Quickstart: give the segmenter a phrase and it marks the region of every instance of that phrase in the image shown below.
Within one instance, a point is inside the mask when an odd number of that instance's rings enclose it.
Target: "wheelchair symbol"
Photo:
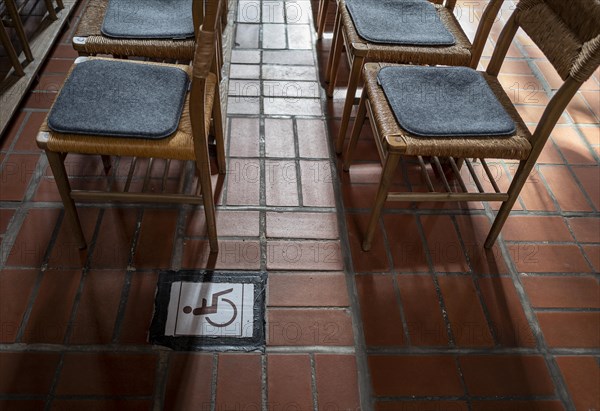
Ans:
[[[200,307],[193,308],[190,306],[185,306],[182,311],[186,314],[192,314],[196,316],[215,314],[218,312],[219,306],[219,297],[231,293],[234,289],[232,288],[225,290],[213,294],[210,307],[208,305],[207,299],[203,298],[202,303]],[[232,301],[226,298],[221,298],[222,301],[229,304],[233,308],[233,313],[231,319],[224,323],[215,323],[208,317],[206,317],[206,321],[214,327],[223,328],[233,323],[237,316],[237,307]]]

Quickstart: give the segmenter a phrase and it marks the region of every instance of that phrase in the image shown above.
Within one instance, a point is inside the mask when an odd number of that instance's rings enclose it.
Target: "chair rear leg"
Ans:
[[[519,195],[521,190],[526,182],[529,175],[535,164],[535,161],[531,160],[524,160],[521,161],[508,191],[509,199],[503,202],[495,218],[489,233],[484,244],[485,248],[491,248],[494,244]]]
[[[71,189],[70,185],[64,164],[64,159],[60,154],[52,151],[46,150],[46,154],[56,182],[64,207],[67,219],[80,249],[86,248],[86,243],[77,211],[73,200],[70,195]]]
[[[367,97],[365,87],[363,89],[356,118],[354,124],[352,132],[350,141],[345,155],[343,161],[343,170],[348,171],[352,161],[355,148],[361,132],[364,122],[366,118],[366,103]]]
[[[320,3],[318,19],[317,34],[317,39],[322,39],[323,34],[326,22],[328,8],[329,6],[329,0],[321,0]]]
[[[226,162],[225,153],[224,132],[222,112],[220,94],[220,90],[218,86],[215,90],[215,94],[212,113],[213,117],[214,129],[216,145],[217,155],[217,161],[218,169],[220,174],[226,174]]]
[[[24,76],[25,74],[23,68],[16,52],[7,33],[4,25],[0,19],[0,42],[3,46],[7,53],[9,57],[10,62],[14,69],[17,76]]]
[[[49,16],[51,20],[56,20],[58,19],[52,0],[44,0],[45,2],[45,4],[48,10]]]
[[[379,219],[381,212],[387,198],[388,191],[394,176],[395,171],[399,163],[400,155],[395,153],[389,153],[386,159],[382,173],[378,190],[373,208],[371,214],[366,234],[362,244],[362,248],[365,252],[370,250],[373,238]]]
[[[341,16],[338,9],[336,12],[334,25],[332,45],[330,51],[325,74],[325,82],[330,84],[333,82],[335,86],[334,70],[336,72],[343,45],[343,37],[341,33]],[[329,86],[327,92],[329,97],[331,97],[329,94]]]
[[[356,91],[360,77],[361,71],[364,63],[365,57],[361,56],[354,56],[351,69],[343,111],[342,119],[340,125],[339,133],[336,139],[336,144],[335,149],[337,154],[341,154],[342,150],[354,103]]]
[[[207,227],[207,231],[211,253],[218,252],[218,244],[216,224],[216,220],[214,200],[210,175],[210,168],[208,163],[202,162],[202,164],[198,164],[198,179],[199,177]]]

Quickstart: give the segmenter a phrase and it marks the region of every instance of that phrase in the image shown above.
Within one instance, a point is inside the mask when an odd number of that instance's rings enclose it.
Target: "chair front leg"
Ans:
[[[360,77],[361,71],[365,60],[365,56],[357,56],[355,55],[353,59],[352,64],[343,111],[339,132],[336,141],[335,150],[338,155],[342,152],[344,142],[354,102],[356,91]]]
[[[317,35],[317,39],[322,39],[323,34],[325,25],[326,23],[327,13],[329,5],[329,0],[321,0],[320,3],[318,18]]]
[[[352,132],[350,141],[345,155],[343,161],[343,170],[348,171],[351,164],[356,146],[358,140],[366,118],[366,107],[367,95],[366,90],[367,89],[363,88],[361,98],[359,103],[357,115],[354,124]]]
[[[212,113],[217,155],[217,162],[219,173],[224,175],[226,172],[226,160],[225,153],[224,132],[222,112],[220,93],[220,88],[218,84],[215,90],[215,94]]]
[[[66,217],[80,249],[86,248],[86,243],[77,211],[73,200],[70,195],[71,191],[70,185],[64,164],[64,158],[58,153],[52,151],[46,150],[46,154],[56,182],[59,193],[63,202]]]
[[[395,171],[399,163],[400,155],[392,152],[387,155],[380,180],[378,191],[376,195],[375,202],[371,213],[365,238],[362,244],[362,248],[365,252],[370,250],[373,238],[379,219],[383,207],[387,198],[388,191],[394,176]]]
[[[531,171],[535,165],[535,161],[530,159],[521,161],[508,191],[509,199],[503,202],[495,218],[489,233],[484,244],[485,248],[492,248],[519,195],[521,190],[526,182]]]

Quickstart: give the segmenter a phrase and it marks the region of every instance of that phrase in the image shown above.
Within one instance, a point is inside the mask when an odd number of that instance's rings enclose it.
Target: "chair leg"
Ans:
[[[214,200],[210,175],[210,167],[206,160],[203,160],[197,164],[202,196],[207,227],[207,233],[208,235],[210,248],[212,253],[218,252],[218,245],[215,210]]]
[[[393,179],[395,171],[399,163],[400,155],[396,153],[389,153],[386,159],[382,173],[378,190],[373,208],[371,214],[365,238],[362,245],[362,249],[365,251],[370,251],[372,241],[381,212],[386,200],[390,185]]]
[[[329,0],[321,0],[320,3],[318,19],[317,34],[317,39],[322,39],[327,17],[327,13],[329,5]]]
[[[103,164],[103,168],[105,175],[109,176],[108,175],[112,167],[112,163],[111,156],[107,155],[101,155],[101,157]]]
[[[341,51],[342,47],[343,37],[341,34],[341,16],[338,9],[336,11],[332,44],[327,64],[325,76],[325,83],[332,83],[333,69],[334,63],[336,59],[339,59],[339,55],[341,55]],[[331,97],[329,94],[329,87],[327,91],[329,97]],[[335,70],[337,71],[337,63],[334,65],[336,66]]]
[[[509,199],[503,202],[495,218],[489,233],[484,244],[485,248],[492,248],[519,195],[521,190],[526,182],[529,175],[535,165],[535,161],[531,160],[525,160],[521,161],[508,191]]]
[[[11,19],[13,25],[16,31],[23,49],[26,59],[30,62],[34,60],[31,49],[28,42],[21,19],[19,15],[15,0],[6,0],[5,3]]]
[[[49,16],[51,20],[56,20],[58,19],[52,0],[44,0],[45,3],[48,10]]]
[[[15,71],[16,75],[21,77],[25,75],[23,68],[9,37],[7,33],[4,24],[0,18],[0,42],[3,46],[7,53],[10,61]]]
[[[353,108],[356,91],[360,77],[361,71],[364,63],[365,57],[361,56],[354,56],[351,69],[343,111],[342,119],[340,125],[339,133],[337,137],[335,149],[337,154],[341,153],[351,115],[352,109]]]
[[[212,113],[213,117],[214,131],[216,144],[217,156],[217,161],[218,169],[220,174],[226,174],[226,162],[225,153],[224,132],[222,111],[219,88],[218,86],[215,91],[215,94]]]
[[[86,243],[77,211],[73,200],[70,195],[71,189],[70,185],[64,164],[64,160],[59,153],[46,150],[46,154],[56,182],[64,207],[66,217],[80,249],[86,248]]]
[[[367,97],[365,88],[363,88],[361,98],[359,103],[357,115],[354,124],[352,132],[350,141],[345,155],[343,161],[343,170],[348,171],[351,164],[356,146],[358,140],[366,118],[366,103]]]
[[[57,0],[57,5],[60,10],[64,9],[64,5],[63,0]]]

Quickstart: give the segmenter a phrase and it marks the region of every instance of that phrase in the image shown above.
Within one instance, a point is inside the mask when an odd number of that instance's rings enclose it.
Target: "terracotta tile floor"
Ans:
[[[34,144],[35,133],[74,57],[69,41],[79,13],[55,50],[33,90],[1,142],[0,269],[0,410],[162,409],[189,410],[424,410],[539,411],[600,409],[600,228],[598,71],[571,104],[547,146],[496,246],[487,252],[481,247],[496,207],[479,203],[431,205],[390,204],[385,210],[371,253],[360,252],[360,241],[381,168],[366,126],[356,163],[344,174],[330,149],[342,109],[342,88],[334,100],[326,100],[320,84],[332,36],[315,43],[310,1],[241,1],[229,20],[236,20],[228,109],[228,173],[224,181],[217,181],[220,254],[209,256],[202,211],[186,207],[82,206],[80,215],[90,247],[86,253],[78,251],[64,226],[62,208],[47,161]],[[183,353],[152,346],[146,343],[159,267],[268,270],[267,353]],[[520,34],[503,69],[503,83],[532,127],[558,81],[551,68],[524,34]],[[100,160],[70,155],[66,165],[75,186],[106,187]],[[483,4],[459,0],[460,22],[471,37]],[[508,0],[487,47],[481,65],[486,66],[501,26],[513,4]],[[516,165],[500,161],[493,166],[506,186]],[[407,161],[396,185],[419,185]],[[115,166],[114,177],[120,183],[128,166],[124,160]],[[167,184],[178,184],[175,172]]]

